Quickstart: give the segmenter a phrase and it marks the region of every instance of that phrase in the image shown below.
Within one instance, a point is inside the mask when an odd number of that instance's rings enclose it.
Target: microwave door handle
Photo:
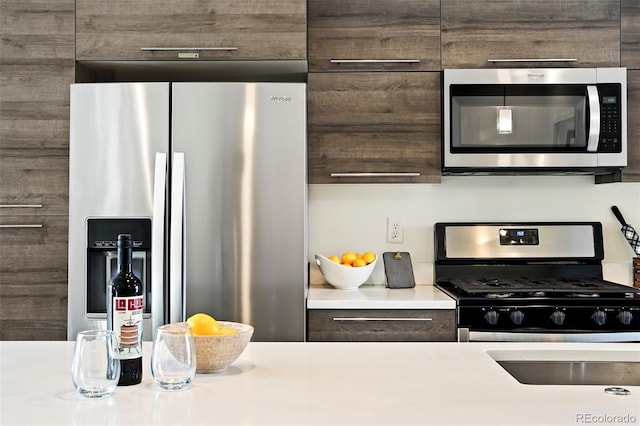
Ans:
[[[164,281],[165,277],[164,268],[165,261],[164,256],[165,217],[166,215],[165,205],[166,198],[167,154],[157,152],[155,160],[154,185],[152,219],[151,252],[151,314],[152,330],[154,330],[159,326],[165,324],[165,307],[166,295],[164,291]]]
[[[185,290],[185,272],[184,268],[185,254],[185,163],[185,157],[183,152],[175,152],[173,156],[171,188],[171,214],[169,248],[169,268],[169,318],[170,322],[181,322],[185,320],[186,311]]]
[[[598,91],[596,86],[590,85],[587,88],[588,103],[589,107],[590,121],[587,145],[587,152],[597,152],[598,145],[600,134],[600,125],[601,119],[599,99]]]

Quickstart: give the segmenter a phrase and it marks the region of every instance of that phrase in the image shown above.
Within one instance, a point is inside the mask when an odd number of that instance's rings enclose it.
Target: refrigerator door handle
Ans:
[[[169,322],[180,322],[185,321],[186,310],[185,289],[185,271],[184,267],[185,253],[185,159],[183,151],[173,153],[172,175],[170,208],[171,210],[171,216],[169,246],[169,297]]]
[[[152,331],[151,336],[153,336],[153,331],[159,326],[165,324],[165,302],[166,298],[164,289],[165,267],[165,248],[164,243],[166,210],[165,212],[166,201],[167,153],[156,152],[155,164],[153,198],[151,248],[151,317]]]

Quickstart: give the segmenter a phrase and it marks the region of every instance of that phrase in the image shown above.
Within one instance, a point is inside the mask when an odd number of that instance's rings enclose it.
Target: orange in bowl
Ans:
[[[231,331],[222,331],[218,334],[204,335],[193,335],[196,354],[196,373],[210,373],[221,372],[227,369],[242,353],[250,341],[253,333],[254,329],[251,325],[236,322],[216,321],[222,330],[233,330]]]
[[[358,288],[368,280],[372,273],[377,262],[377,256],[371,252],[373,259],[370,263],[366,264],[365,257],[366,253],[359,259],[354,252],[352,257],[348,255],[347,260],[351,260],[351,263],[344,264],[333,261],[326,257],[318,254],[315,255],[316,263],[323,274],[326,281],[336,288],[346,290],[354,290]],[[346,257],[343,254],[342,258]]]

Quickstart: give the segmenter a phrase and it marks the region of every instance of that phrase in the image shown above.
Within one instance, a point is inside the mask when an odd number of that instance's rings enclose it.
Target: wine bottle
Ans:
[[[113,330],[117,336],[118,352],[121,370],[118,386],[124,386],[138,384],[142,381],[142,337],[143,315],[143,287],[139,278],[134,275],[132,265],[132,254],[133,244],[130,234],[118,234],[117,255],[118,273],[111,278],[107,290],[107,326],[109,330]]]

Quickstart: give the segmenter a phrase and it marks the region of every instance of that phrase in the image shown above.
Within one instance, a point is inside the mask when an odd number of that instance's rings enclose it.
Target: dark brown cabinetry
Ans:
[[[379,341],[456,341],[455,320],[455,309],[433,310],[352,310],[312,309],[308,311],[308,341],[350,341],[354,342]]]
[[[392,2],[357,0],[347,2],[336,0],[309,0],[308,5],[309,74],[308,81],[309,183],[419,183],[440,182],[440,73],[423,71],[440,71],[440,2],[436,0],[403,0]]]
[[[67,239],[68,220],[67,216],[2,216],[2,224],[15,226],[0,229],[2,236],[0,246],[0,255],[2,259],[0,270],[0,340],[65,340],[67,336]]]
[[[2,21],[2,46],[0,91],[2,98],[0,105],[0,238],[0,340],[32,339],[41,340],[66,340],[67,267],[69,86],[74,80],[74,0],[52,0],[44,1],[6,0],[0,6]]]
[[[621,66],[633,69],[640,69],[640,1],[636,0],[621,0]]]
[[[504,63],[489,62],[490,59],[574,59],[577,61],[543,62],[521,62],[516,66],[574,67],[620,66],[620,0],[533,0],[529,1],[489,0],[470,1],[464,0],[441,0],[442,16],[441,26],[442,34],[442,68],[466,68],[505,67]]]
[[[440,70],[440,0],[414,0],[382,1],[360,0],[347,1],[339,0],[308,0],[308,23],[309,67],[310,71],[338,71],[371,70],[415,71]]]
[[[121,0],[110,1],[94,0],[76,0],[76,59],[81,60],[157,60],[178,59],[178,54],[183,53],[187,59],[193,54],[197,54],[199,59],[258,59],[273,60],[306,59],[306,0],[230,0],[218,1],[186,0],[178,2],[167,0],[143,0],[139,1]],[[155,48],[162,48],[170,50],[152,50]]]
[[[628,111],[627,120],[628,166],[623,169],[621,180],[625,182],[640,182],[640,0],[621,0],[621,66],[628,68],[627,80]]]
[[[627,70],[627,93],[628,99],[627,132],[628,150],[627,152],[628,166],[623,168],[621,180],[624,182],[640,182],[640,70]]]
[[[440,182],[440,73],[430,72],[359,72],[355,73],[310,73],[308,77],[308,155],[309,183]]]

